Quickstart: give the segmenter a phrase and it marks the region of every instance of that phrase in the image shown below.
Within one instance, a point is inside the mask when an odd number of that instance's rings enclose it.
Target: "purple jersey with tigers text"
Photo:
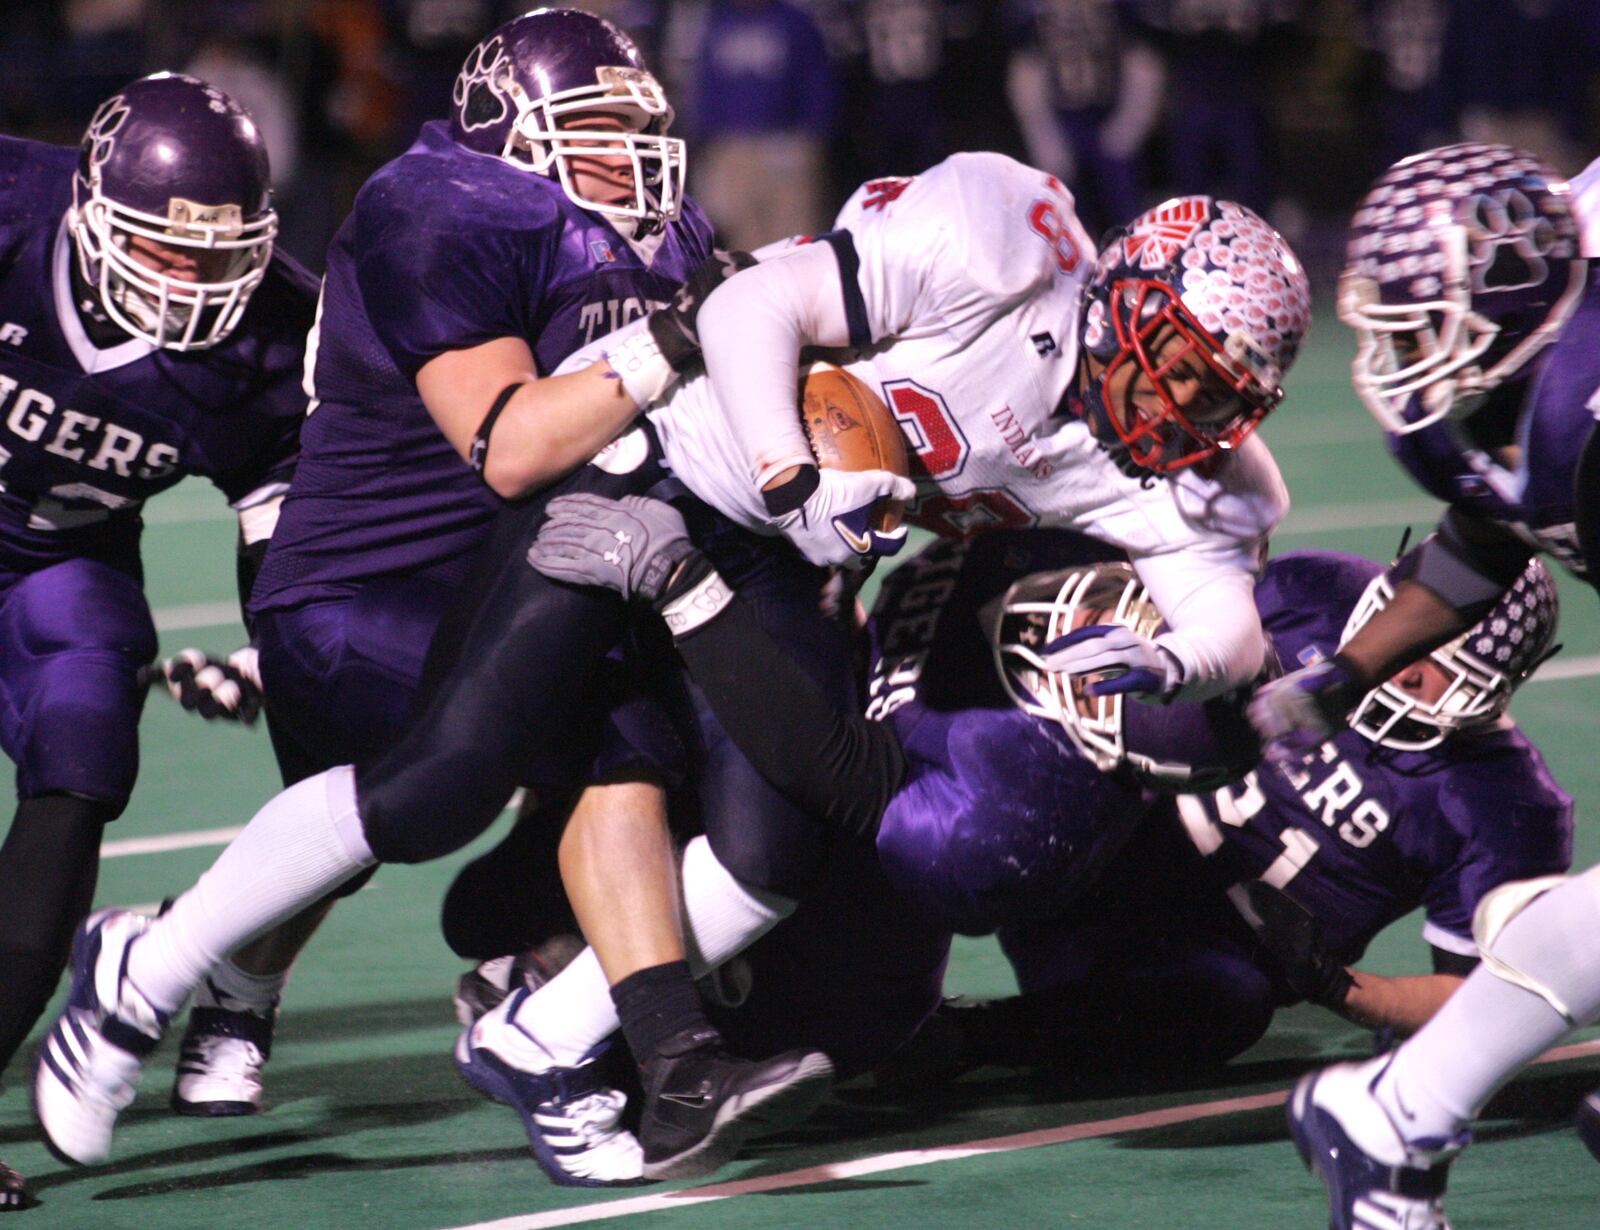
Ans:
[[[0,572],[26,573],[68,559],[92,555],[136,576],[141,503],[192,474],[206,476],[236,505],[264,498],[288,485],[306,401],[301,382],[303,343],[312,318],[315,285],[309,274],[282,254],[275,255],[237,330],[217,346],[183,353],[161,350],[132,337],[103,350],[90,341],[76,306],[70,269],[77,255],[62,219],[70,203],[77,150],[0,137]]]
[[[1477,954],[1470,927],[1477,904],[1488,891],[1504,882],[1564,872],[1572,856],[1572,799],[1555,783],[1537,749],[1508,720],[1485,729],[1456,733],[1430,752],[1403,752],[1380,748],[1353,730],[1345,730],[1292,769],[1265,762],[1238,783],[1209,795],[1182,796],[1179,805],[1184,827],[1222,886],[1258,876],[1289,894],[1317,919],[1325,943],[1344,963],[1356,962],[1377,932],[1417,908],[1425,910],[1424,938],[1436,948],[1470,958]],[[1380,567],[1370,561],[1329,552],[1294,552],[1273,559],[1255,593],[1264,624],[1286,670],[1333,655],[1351,608]]]
[[[710,251],[710,226],[692,205],[661,233],[631,243],[601,217],[573,205],[557,182],[456,145],[443,123],[427,123],[413,146],[370,178],[330,247],[312,365],[314,403],[302,437],[302,461],[252,597],[252,610],[272,611],[349,593],[380,576],[425,574],[448,585],[459,581],[500,502],[441,434],[416,391],[416,373],[436,356],[511,336],[527,340],[541,377],[580,346],[663,304]]]

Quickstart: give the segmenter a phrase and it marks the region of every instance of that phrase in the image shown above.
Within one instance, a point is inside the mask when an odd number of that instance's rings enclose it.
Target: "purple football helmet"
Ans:
[[[632,40],[605,19],[575,9],[553,8],[532,11],[502,25],[469,53],[453,88],[452,133],[458,143],[527,171],[558,178],[567,196],[582,208],[652,226],[678,218],[683,202],[686,155],[683,140],[665,136],[675,114]],[[605,202],[585,194],[575,182],[572,159],[627,159],[631,172],[632,200]],[[570,127],[569,116],[611,113],[628,125],[626,131],[586,126]]]
[[[1492,724],[1505,712],[1516,689],[1548,655],[1560,612],[1554,580],[1545,564],[1537,557],[1483,619],[1467,631],[1430,654],[1427,659],[1444,673],[1431,690],[1415,666],[1403,670],[1368,693],[1350,717],[1350,725],[1370,741],[1395,750],[1418,751],[1438,746],[1451,732]],[[1357,603],[1344,629],[1341,644],[1346,643],[1394,597],[1388,573],[1373,578]]]
[[[1587,263],[1579,257],[1578,230],[1566,181],[1532,155],[1503,145],[1464,143],[1431,150],[1400,160],[1375,182],[1353,216],[1338,299],[1339,316],[1359,334],[1352,381],[1363,402],[1388,432],[1407,434],[1446,418],[1470,416],[1488,392],[1519,371],[1555,336],[1582,296]]]
[[[1088,288],[1080,337],[1085,351],[1104,364],[1103,373],[1089,384],[1084,401],[1087,423],[1103,445],[1125,451],[1135,468],[1167,474],[1238,447],[1282,397],[1281,379],[1293,362],[1310,324],[1310,295],[1307,277],[1286,241],[1256,214],[1241,205],[1204,196],[1174,198],[1140,215],[1106,245]],[[1113,405],[1110,385],[1118,371],[1133,363],[1153,387],[1160,408],[1147,414],[1130,405]],[[1175,397],[1168,382],[1191,370],[1205,376],[1203,392],[1185,406]],[[1173,332],[1185,343],[1161,354],[1157,350]]]
[[[190,77],[163,72],[131,83],[98,107],[82,140],[68,221],[84,277],[96,288],[105,311],[123,330],[158,347],[179,351],[208,348],[225,339],[238,323],[270,260],[279,219],[272,205],[268,159],[264,143],[251,117],[222,91]],[[156,269],[138,257],[151,243],[159,245],[166,268]]]

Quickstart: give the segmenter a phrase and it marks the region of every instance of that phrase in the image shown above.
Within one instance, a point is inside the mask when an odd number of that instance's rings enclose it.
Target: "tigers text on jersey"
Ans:
[[[289,478],[306,401],[300,382],[303,343],[312,318],[315,285],[309,274],[285,256],[276,254],[234,334],[214,347],[181,353],[157,349],[135,338],[102,350],[90,340],[76,306],[71,268],[78,256],[62,220],[69,207],[77,150],[0,137],[0,551],[13,566],[33,567],[104,549],[120,554],[137,541],[141,503],[191,473],[209,477],[235,504],[244,505],[279,491]]]
[[[1425,912],[1424,937],[1438,949],[1475,956],[1470,924],[1479,899],[1500,883],[1565,871],[1571,860],[1572,800],[1552,779],[1537,749],[1508,721],[1482,731],[1456,733],[1430,752],[1399,752],[1381,748],[1347,729],[1291,770],[1264,763],[1241,782],[1211,794],[1179,798],[1183,825],[1223,885],[1258,877],[1289,893],[1317,919],[1323,940],[1342,962],[1354,962],[1379,930],[1420,906]],[[1368,582],[1382,570],[1373,562],[1329,552],[1295,552],[1273,559],[1256,591],[1262,617],[1284,666],[1291,668],[1333,655],[1350,611]]]
[[[444,123],[425,124],[416,144],[369,179],[330,248],[318,327],[307,353],[314,408],[302,435],[303,458],[253,595],[253,610],[280,609],[345,592],[376,576],[432,570],[457,579],[501,503],[440,433],[416,390],[415,375],[433,357],[507,337],[527,339],[541,376],[586,342],[664,303],[710,250],[710,226],[693,204],[661,234],[633,244],[601,217],[570,202],[558,182],[456,145]]]
[[[1589,574],[1575,524],[1574,475],[1600,410],[1600,278],[1592,273],[1587,292],[1557,338],[1535,362],[1535,374],[1524,383],[1511,460],[1503,460],[1474,445],[1461,425],[1447,418],[1409,435],[1388,437],[1392,454],[1422,487],[1471,516],[1499,524],[1534,548],[1551,554],[1577,577]]]

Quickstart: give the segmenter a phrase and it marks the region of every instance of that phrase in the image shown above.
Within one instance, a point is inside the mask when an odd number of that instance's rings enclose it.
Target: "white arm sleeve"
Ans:
[[[1253,561],[1243,556],[1225,560],[1194,549],[1135,558],[1132,564],[1170,629],[1156,638],[1156,644],[1170,652],[1184,668],[1184,682],[1176,697],[1185,700],[1204,700],[1251,682],[1261,670],[1266,654],[1266,641],[1253,596],[1254,582]]]
[[[833,247],[824,242],[796,246],[732,277],[708,296],[698,317],[705,367],[743,455],[752,463],[752,478],[758,488],[789,466],[814,463],[801,424],[797,397],[799,357],[802,346],[844,347],[850,342],[840,266]]]

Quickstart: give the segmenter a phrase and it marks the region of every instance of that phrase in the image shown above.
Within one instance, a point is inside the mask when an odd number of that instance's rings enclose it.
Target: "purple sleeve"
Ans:
[[[550,247],[560,228],[554,225],[512,231],[489,227],[463,228],[449,210],[440,224],[430,224],[423,204],[414,209],[387,209],[381,202],[370,207],[355,237],[356,278],[374,330],[398,367],[409,379],[438,354],[472,347],[504,337],[531,337],[532,327],[527,306],[539,300],[549,266]]]

